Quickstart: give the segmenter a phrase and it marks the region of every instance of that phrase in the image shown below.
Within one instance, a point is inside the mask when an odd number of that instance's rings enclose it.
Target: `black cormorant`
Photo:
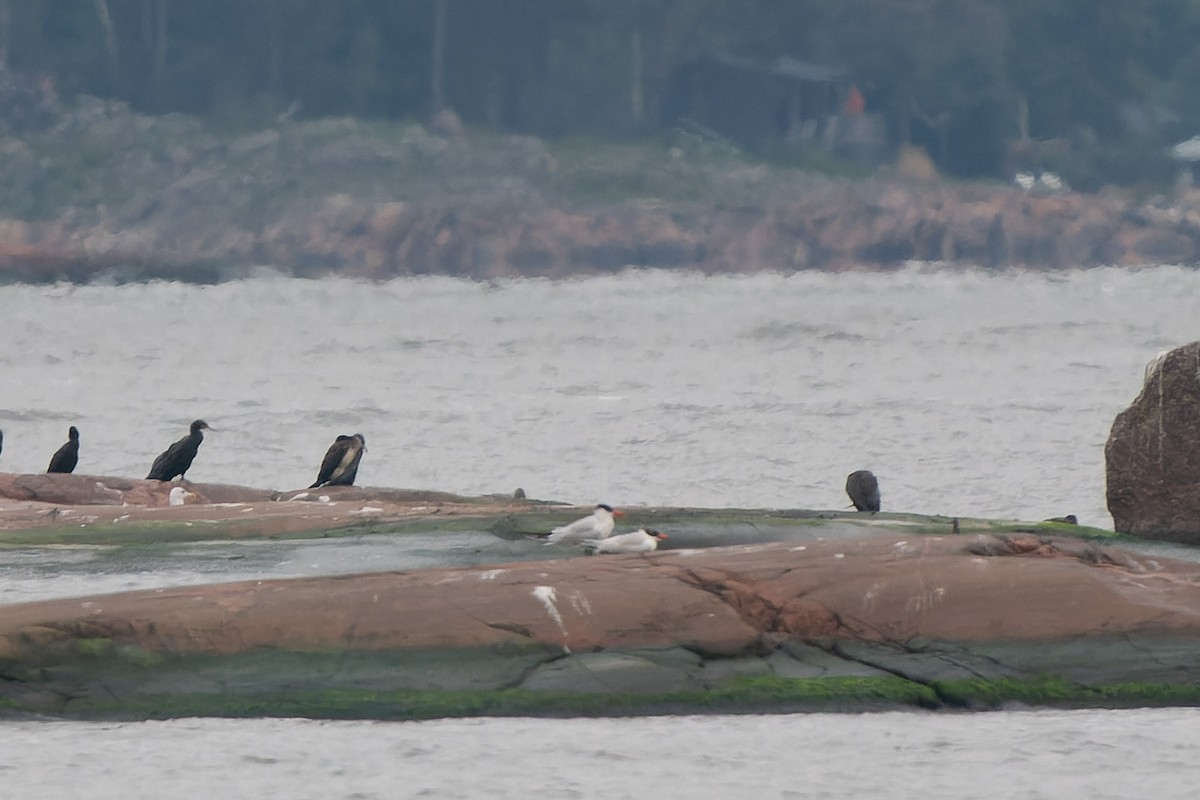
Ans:
[[[68,441],[64,444],[54,453],[47,469],[47,473],[72,473],[78,462],[79,444],[79,430],[74,426],[69,426]]]
[[[4,431],[0,430],[0,452],[2,452],[3,446],[3,432]]]
[[[846,491],[857,511],[879,512],[881,506],[878,482],[876,477],[870,470],[859,470],[849,474],[846,481]]]
[[[169,481],[177,476],[184,478],[196,455],[203,438],[202,429],[213,430],[203,420],[197,419],[191,423],[189,434],[171,445],[155,459],[147,478],[162,481]]]
[[[365,439],[362,434],[357,433],[352,436],[339,435],[327,451],[322,461],[317,479],[309,488],[325,486],[352,485],[356,477],[358,467],[365,449]]]

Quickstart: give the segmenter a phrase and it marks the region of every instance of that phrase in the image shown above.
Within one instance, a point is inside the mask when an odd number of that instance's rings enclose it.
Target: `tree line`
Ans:
[[[552,137],[581,135],[609,138],[655,135],[679,123],[668,114],[672,77],[681,66],[701,56],[724,55],[768,61],[784,56],[836,67],[862,92],[867,110],[883,117],[889,144],[921,144],[948,175],[998,177],[1011,167],[1015,143],[1029,143],[1038,160],[1078,176],[1077,182],[1135,183],[1166,171],[1165,146],[1200,132],[1200,0],[508,0],[0,0],[0,61],[14,71],[51,76],[61,96],[83,93],[122,99],[141,111],[197,113],[220,125],[256,125],[290,114],[308,117],[344,115],[381,119],[425,119],[442,107],[455,110],[467,124]]]

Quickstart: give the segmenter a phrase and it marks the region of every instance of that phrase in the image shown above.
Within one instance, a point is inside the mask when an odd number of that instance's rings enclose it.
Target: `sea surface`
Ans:
[[[1192,800],[1200,777],[1199,712],[1188,708],[1126,711],[1014,711],[969,714],[889,713],[639,718],[608,720],[468,719],[411,723],[193,719],[118,724],[10,723],[1,728],[6,742],[0,750],[0,796],[7,798],[205,798],[288,798],[292,800],[419,798],[595,798],[599,800],[825,798],[908,800],[994,798],[1037,800]]]
[[[41,472],[73,423],[82,431],[79,473],[144,477],[154,457],[200,417],[213,426],[187,478],[282,489],[308,486],[335,435],[362,431],[368,444],[358,483],[481,494],[524,489],[530,497],[589,504],[836,508],[845,506],[845,474],[866,467],[879,476],[885,510],[1032,519],[1076,513],[1084,524],[1112,527],[1104,502],[1103,446],[1114,416],[1138,395],[1145,364],[1160,351],[1200,337],[1200,271],[1170,267],[1000,274],[915,266],[898,272],[717,277],[637,270],[600,278],[479,283],[430,276],[384,283],[266,278],[208,286],[162,283],[116,286],[0,286],[0,426],[5,434],[0,470]]]
[[[1177,267],[996,274],[950,266],[914,265],[895,272],[732,276],[640,271],[573,280],[518,280],[484,283],[429,277],[383,283],[262,277],[216,285],[0,286],[0,471],[42,472],[71,424],[81,429],[80,473],[143,477],[156,455],[200,417],[212,425],[188,478],[280,489],[307,487],[334,436],[361,431],[368,441],[358,483],[477,494],[513,492],[581,504],[843,508],[845,474],[866,467],[879,476],[885,510],[1035,520],[1074,512],[1084,524],[1112,528],[1105,505],[1103,446],[1115,415],[1139,394],[1145,364],[1161,351],[1200,338],[1200,272]],[[801,715],[593,720],[460,720],[414,723],[188,720],[118,724],[31,721],[0,723],[0,798],[421,797],[1192,797],[1198,780],[1197,712],[1191,710],[1054,712],[1015,710],[982,714]],[[89,560],[86,552],[0,553],[16,594],[0,590],[0,603],[62,593],[55,582]],[[282,575],[337,569],[329,543],[270,555]],[[179,580],[229,580],[245,575],[254,560],[211,558]],[[343,544],[342,557],[390,561],[376,543]],[[146,570],[146,581],[169,584],[176,576],[166,563]],[[112,591],[126,584],[100,575],[93,590]]]

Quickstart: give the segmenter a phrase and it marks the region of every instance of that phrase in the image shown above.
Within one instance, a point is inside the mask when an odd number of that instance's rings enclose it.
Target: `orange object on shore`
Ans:
[[[848,92],[844,103],[843,110],[846,115],[854,116],[863,114],[865,110],[865,99],[856,85],[852,84]]]

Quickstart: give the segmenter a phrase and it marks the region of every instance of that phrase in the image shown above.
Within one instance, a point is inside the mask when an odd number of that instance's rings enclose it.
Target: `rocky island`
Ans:
[[[992,708],[1012,702],[1069,706],[1191,703],[1197,700],[1195,665],[1200,654],[1200,563],[1187,551],[1166,552],[1061,522],[1026,523],[862,513],[734,509],[628,509],[628,523],[670,531],[670,548],[648,554],[586,557],[579,549],[548,547],[537,537],[582,509],[507,497],[462,498],[443,494],[340,487],[316,494],[190,483],[188,503],[171,505],[166,483],[73,475],[0,476],[0,546],[7,552],[34,547],[81,547],[170,561],[172,547],[247,548],[294,538],[375,539],[401,550],[419,533],[446,541],[445,567],[177,586],[0,606],[0,713],[94,718],[145,718],[196,714],[395,718],[488,714],[596,714],[897,708]],[[450,542],[464,531],[475,531],[473,564],[457,566]]]

